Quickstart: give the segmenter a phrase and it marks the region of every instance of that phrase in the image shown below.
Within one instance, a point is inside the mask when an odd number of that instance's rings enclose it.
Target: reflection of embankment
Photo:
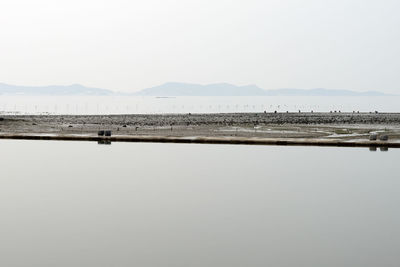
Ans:
[[[113,136],[109,137],[81,135],[57,135],[11,134],[6,135],[0,135],[0,139],[38,140],[72,141],[94,141],[99,143],[97,144],[111,144],[111,142],[139,142],[162,143],[174,143],[197,144],[219,144],[242,145],[268,145],[291,146],[314,146],[359,147],[368,147],[373,150],[378,147],[383,151],[387,151],[389,147],[394,148],[400,148],[400,142],[364,141],[357,140],[353,141],[314,139],[290,139],[268,138],[254,138],[232,137],[176,137],[154,136]]]

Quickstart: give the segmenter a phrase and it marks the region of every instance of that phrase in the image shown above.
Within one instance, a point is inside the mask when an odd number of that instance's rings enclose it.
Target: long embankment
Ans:
[[[0,116],[0,139],[53,140],[78,141],[93,141],[101,143],[120,142],[194,143],[201,144],[228,144],[326,146],[357,147],[400,147],[400,113],[258,113],[234,113],[230,114],[174,114],[152,115],[98,115],[94,116],[82,115],[40,115],[32,116],[24,115],[20,116],[14,115]],[[112,137],[106,137],[97,135],[98,130],[112,130]],[[369,141],[370,134],[377,134],[377,140]],[[383,135],[388,137],[387,141],[380,140]]]

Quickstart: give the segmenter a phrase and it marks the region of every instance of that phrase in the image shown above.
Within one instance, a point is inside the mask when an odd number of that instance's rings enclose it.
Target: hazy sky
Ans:
[[[24,85],[70,84],[75,83],[123,91],[133,91],[171,81],[199,83],[227,82],[239,85],[256,84],[266,89],[287,88],[312,88],[321,87],[334,89],[377,90],[385,92],[400,93],[400,0],[183,0],[6,0],[0,0],[0,82]]]

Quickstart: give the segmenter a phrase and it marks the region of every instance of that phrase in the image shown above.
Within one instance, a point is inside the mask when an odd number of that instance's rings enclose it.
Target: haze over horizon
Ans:
[[[10,85],[11,84],[0,83],[0,95],[29,96],[50,96],[70,96],[74,95],[121,96],[187,96],[378,96],[391,95],[376,91],[368,91],[358,92],[351,90],[335,89],[317,88],[309,89],[283,88],[270,90],[266,90],[256,85],[251,85],[239,86],[227,83],[201,84],[172,82],[168,82],[154,87],[147,88],[134,92],[121,92],[110,89],[88,87],[80,84],[62,85],[30,86]]]
[[[131,92],[159,85],[167,81],[179,81],[187,83],[210,84],[224,82],[239,85],[255,84],[264,89],[289,88],[328,88],[349,89],[360,92],[374,90],[391,94],[400,94],[400,79],[398,73],[400,66],[400,18],[397,13],[400,7],[400,2],[392,0],[379,1],[341,0],[334,1],[258,0],[241,1],[213,0],[155,0],[139,1],[117,0],[113,1],[99,0],[55,0],[1,0],[0,5],[0,33],[2,37],[0,44],[0,83],[35,86],[57,84],[81,84],[96,88],[110,88],[116,91]]]

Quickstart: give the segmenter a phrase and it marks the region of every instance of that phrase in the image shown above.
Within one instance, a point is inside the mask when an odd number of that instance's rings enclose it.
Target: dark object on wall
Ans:
[[[379,139],[382,141],[388,141],[389,139],[388,135],[381,135]]]
[[[369,138],[370,141],[376,141],[377,139],[377,135],[375,134],[371,134]]]

